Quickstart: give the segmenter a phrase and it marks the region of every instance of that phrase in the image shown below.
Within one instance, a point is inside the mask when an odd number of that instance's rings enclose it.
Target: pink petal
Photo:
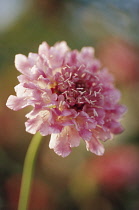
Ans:
[[[96,154],[97,155],[103,155],[104,153],[104,148],[102,144],[95,138],[93,137],[90,141],[86,141],[86,146],[87,150],[90,150],[91,152]]]
[[[92,137],[92,132],[86,129],[83,129],[79,131],[79,136],[80,134],[81,138],[87,141],[89,141]]]
[[[43,42],[39,47],[38,53],[41,55],[46,55],[44,56],[48,57],[49,47],[49,45],[45,42]]]
[[[103,128],[99,127],[96,129],[96,133],[94,134],[96,138],[97,139],[101,139],[99,140],[105,141],[109,139],[112,139],[113,135],[110,130],[109,128],[108,130],[108,128],[104,126],[102,127]]]
[[[59,42],[54,45],[54,47],[51,47],[50,51],[52,52],[53,50],[59,52],[59,55],[60,53],[63,57],[68,50],[69,52],[69,48],[66,42],[64,41],[60,42]]]
[[[123,114],[127,112],[127,107],[125,105],[117,104],[116,104],[114,108],[115,109],[111,111],[111,114],[114,115],[114,119],[118,119],[122,117]]]
[[[71,149],[68,142],[68,138],[64,138],[66,137],[62,135],[62,131],[60,134],[52,134],[51,137],[49,145],[50,149],[54,149],[55,153],[63,157],[65,157],[69,155],[71,151]]]
[[[68,131],[69,139],[70,147],[78,147],[79,146],[81,137],[80,138],[78,131],[72,126],[67,127],[69,128]]]
[[[27,99],[26,101],[25,97],[20,97],[20,98],[12,95],[10,96],[9,97],[6,103],[6,105],[7,107],[16,111],[21,109],[27,106],[28,106]]]
[[[18,70],[22,73],[26,75],[30,74],[29,73],[29,69],[31,66],[31,64],[29,62],[27,57],[21,54],[17,54],[15,57],[15,65],[17,69]]]
[[[109,89],[111,90],[107,90],[103,93],[104,99],[104,107],[107,111],[108,110],[112,109],[115,104],[120,100],[121,94],[119,90],[115,89]]]
[[[30,119],[26,122],[25,123],[26,131],[32,134],[34,134],[39,131],[39,129],[42,123],[42,121],[39,117],[35,117],[37,118]]]
[[[62,66],[65,56],[65,54],[69,49],[65,41],[57,43],[52,47],[50,47],[49,54],[49,60],[51,65],[49,65],[53,68],[57,68]]]
[[[42,123],[40,129],[39,130],[42,136],[44,136],[54,133],[60,133],[62,129],[62,126],[58,125],[52,125],[50,124],[46,121]]]
[[[75,118],[74,122],[75,126],[78,131],[80,136],[85,140],[89,141],[90,140],[92,136],[92,132],[91,129],[96,127],[96,121],[94,119],[90,118],[86,112],[82,111],[81,111],[77,117]]]
[[[83,47],[81,50],[81,54],[83,58],[84,56],[84,59],[89,59],[87,58],[92,59],[94,56],[94,48],[90,47]]]
[[[123,132],[124,130],[123,126],[120,124],[122,123],[116,122],[116,124],[112,129],[111,127],[111,132],[114,134],[119,134]]]
[[[72,126],[65,126],[61,132],[62,133],[56,134],[52,134],[51,137],[50,141],[49,146],[52,150],[53,148],[56,153],[57,154],[63,156],[61,157],[65,157],[69,155],[71,151],[71,147],[75,147],[79,146],[80,142],[80,137],[76,129]]]
[[[22,75],[22,74],[17,77],[17,78],[20,83],[29,82],[30,81],[28,77],[26,75]]]
[[[14,88],[17,95],[17,97],[21,98],[20,97],[22,96],[23,97],[28,97],[32,95],[32,91],[31,91],[28,89],[22,86],[24,85],[20,83],[19,84],[14,87],[16,88]]]

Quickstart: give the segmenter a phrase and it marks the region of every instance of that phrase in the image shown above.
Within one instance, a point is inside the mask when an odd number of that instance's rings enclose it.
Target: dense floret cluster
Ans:
[[[25,124],[27,132],[34,134],[39,131],[44,136],[51,134],[49,147],[54,149],[57,154],[64,157],[70,154],[72,147],[76,147],[80,144],[80,140],[83,139],[86,143],[87,150],[89,150],[98,155],[102,155],[104,151],[104,148],[100,141],[105,141],[112,138],[113,134],[121,133],[123,129],[119,121],[126,110],[125,106],[119,104],[120,96],[120,92],[114,87],[112,75],[109,74],[106,69],[102,69],[99,61],[94,56],[94,49],[91,47],[83,47],[80,52],[76,50],[71,51],[65,42],[63,41],[51,47],[44,41],[39,47],[38,53],[29,53],[28,57],[20,54],[16,55],[15,60],[16,69],[22,74],[18,77],[19,83],[15,88],[16,96],[11,95],[8,99],[7,104],[8,107],[16,111],[30,105],[33,107],[32,111],[25,116],[29,119]]]

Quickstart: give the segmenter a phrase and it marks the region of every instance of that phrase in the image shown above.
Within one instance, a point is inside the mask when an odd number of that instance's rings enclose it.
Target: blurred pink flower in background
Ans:
[[[13,144],[15,139],[16,139],[17,134],[18,133],[14,131],[14,130],[16,123],[15,117],[13,117],[13,115],[8,111],[10,110],[6,110],[2,108],[1,107],[0,118],[1,129],[0,136],[0,145],[4,146],[5,145],[9,146],[10,143]],[[12,137],[12,141],[11,139]]]
[[[139,150],[137,146],[131,145],[120,145],[107,150],[104,155],[100,157],[96,156],[92,156],[79,166],[73,173],[70,184],[70,190],[73,197],[78,204],[84,209],[93,209],[95,205],[95,209],[124,209],[124,198],[129,205],[133,204],[131,200],[137,201],[138,206],[138,197],[135,197],[138,192],[139,182]],[[128,208],[131,209],[139,209],[137,208]]]
[[[29,210],[35,210],[37,206],[40,210],[49,209],[53,209],[54,199],[54,193],[53,196],[53,205],[52,202],[51,197],[52,193],[50,188],[40,179],[38,178],[34,178],[32,183],[31,192],[29,200]],[[13,210],[17,209],[19,197],[21,180],[21,176],[19,174],[15,174],[8,178],[5,183],[6,204],[6,207],[8,207],[8,210]]]
[[[106,69],[101,69],[100,63],[94,56],[94,49],[90,47],[83,47],[80,52],[76,50],[71,51],[65,42],[63,41],[51,47],[45,42],[40,45],[38,53],[29,53],[28,57],[20,54],[16,55],[15,60],[15,65],[18,71],[22,73],[18,78],[20,84],[15,87],[15,89],[17,96],[12,95],[8,98],[7,105],[9,108],[16,111],[30,105],[33,106],[33,110],[25,116],[30,119],[25,124],[27,132],[34,134],[39,131],[43,137],[51,133],[51,137],[49,147],[51,148],[59,155],[64,157],[70,154],[71,148],[79,146],[81,138],[85,141],[87,149],[96,154],[101,156],[104,152],[104,149],[99,140],[105,141],[112,138],[113,134],[118,134],[122,132],[123,128],[119,121],[126,110],[125,106],[118,104],[121,96],[119,91],[115,88],[113,83],[114,81],[113,77],[108,73]]]
[[[134,146],[129,145],[125,145],[123,146],[119,146],[112,148],[101,157],[93,159],[88,161],[85,168],[86,168],[87,176],[91,178],[96,180],[99,184],[108,190],[108,189],[113,191],[122,189],[126,187],[133,186],[134,184],[137,185],[139,177],[139,163],[138,165],[139,159],[139,153],[138,149]]]
[[[139,63],[138,59],[139,53],[136,48],[129,43],[125,41],[118,39],[111,39],[113,38],[106,40],[99,45],[98,52],[99,57],[103,64],[108,67],[109,70],[114,74],[117,79],[117,82],[122,83],[129,84],[133,83],[138,80],[138,67]]]

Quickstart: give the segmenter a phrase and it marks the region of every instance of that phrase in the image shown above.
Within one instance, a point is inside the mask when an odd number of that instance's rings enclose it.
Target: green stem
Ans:
[[[29,195],[30,191],[31,183],[32,178],[34,169],[34,165],[37,153],[39,146],[40,145],[42,136],[41,137],[40,133],[36,133],[32,139],[27,152],[24,163],[22,179],[21,186],[20,195],[19,199],[18,210],[27,210],[28,206]]]

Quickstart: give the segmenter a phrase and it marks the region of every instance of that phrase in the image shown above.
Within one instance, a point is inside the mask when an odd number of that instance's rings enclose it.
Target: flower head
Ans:
[[[113,81],[113,77],[108,73],[106,69],[101,69],[100,63],[94,56],[94,49],[90,47],[83,47],[80,52],[76,50],[71,51],[64,40],[63,42],[57,43],[51,48],[45,41],[39,47],[38,54],[33,53],[29,53],[28,57],[20,54],[16,55],[15,60],[16,69],[22,74],[18,77],[19,83],[15,88],[16,96],[11,95],[7,101],[7,107],[16,111],[30,105],[33,107],[32,111],[25,116],[29,119],[25,124],[27,132],[34,134],[39,131],[44,136],[51,134],[49,147],[54,149],[57,154],[64,157],[70,154],[72,147],[76,147],[80,144],[80,140],[83,139],[86,143],[87,150],[89,150],[98,155],[102,155],[104,151],[103,145],[101,144],[99,140],[104,141],[112,138],[113,134],[121,133],[123,129],[119,121],[126,109],[125,106],[119,104],[120,97],[120,93],[114,86]]]

